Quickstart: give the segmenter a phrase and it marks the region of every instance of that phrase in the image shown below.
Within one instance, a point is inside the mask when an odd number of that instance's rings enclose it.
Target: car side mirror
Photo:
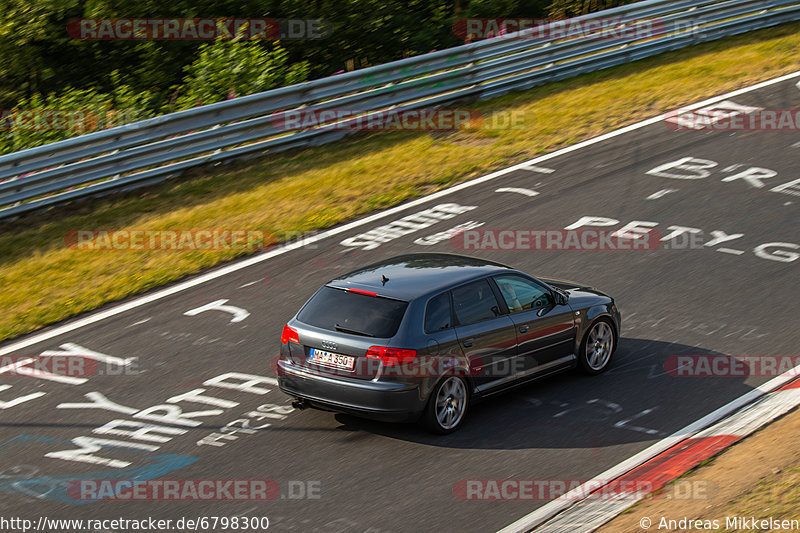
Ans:
[[[555,298],[555,302],[556,301],[558,305],[567,305],[569,298],[568,294],[563,292],[557,291],[554,294]]]

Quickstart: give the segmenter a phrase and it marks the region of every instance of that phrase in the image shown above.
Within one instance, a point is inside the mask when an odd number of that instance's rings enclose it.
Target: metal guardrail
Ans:
[[[710,40],[800,19],[800,0],[648,0],[570,19],[583,24],[590,21],[616,22],[604,29],[625,28],[646,19],[655,19],[664,30],[658,35],[609,39],[592,37],[579,30],[544,39],[531,38],[534,28],[423,55],[140,121],[0,156],[0,220],[66,201],[144,186],[175,177],[190,168],[332,142],[354,132],[345,128],[357,118],[333,121],[305,129],[287,130],[280,122],[281,113],[292,110],[358,109],[364,113],[363,119],[388,111],[439,107],[467,99],[483,99],[631,61]],[[553,23],[551,29],[564,28]]]

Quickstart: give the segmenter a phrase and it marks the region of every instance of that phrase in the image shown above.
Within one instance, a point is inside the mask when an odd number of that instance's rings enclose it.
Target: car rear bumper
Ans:
[[[425,399],[421,398],[418,385],[411,383],[389,382],[325,376],[307,370],[284,360],[278,360],[278,380],[280,389],[289,396],[305,400],[314,407],[340,412],[377,420],[390,421],[412,421],[418,418],[425,406]]]

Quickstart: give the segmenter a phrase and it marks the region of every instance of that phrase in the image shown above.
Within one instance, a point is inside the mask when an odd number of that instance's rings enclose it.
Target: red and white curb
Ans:
[[[578,533],[594,531],[636,503],[753,432],[800,405],[800,366],[765,383],[692,424],[655,444],[582,485],[545,505],[503,529],[500,533],[512,533],[533,531],[551,533]]]

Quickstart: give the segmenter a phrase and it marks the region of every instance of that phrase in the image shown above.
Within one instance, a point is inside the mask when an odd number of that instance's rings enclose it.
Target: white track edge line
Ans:
[[[502,176],[525,166],[542,162],[624,134],[661,121],[668,116],[668,112],[618,129],[538,157],[517,164],[386,210],[323,232],[293,243],[230,264],[194,278],[134,299],[130,301],[70,322],[41,333],[34,334],[0,348],[0,355],[4,355],[94,323],[188,289],[272,258],[303,246],[372,222],[407,209]],[[790,73],[680,108],[685,111],[700,108],[716,102],[776,84],[800,76],[800,70]]]
[[[763,395],[754,401],[691,437],[691,439],[705,438],[726,435],[732,435],[738,437],[736,441],[729,444],[714,454],[721,453],[731,446],[750,436],[759,429],[770,424],[796,407],[800,404],[800,389],[794,388],[782,392],[776,391]],[[560,513],[536,526],[536,531],[563,531],[565,526],[569,526],[570,531],[592,532],[609,523],[626,510],[646,498],[648,494],[636,494],[635,498],[629,498],[604,502],[602,500],[592,501],[587,498],[577,502]],[[576,529],[575,521],[582,513],[588,513],[588,520],[577,522],[581,529]],[[740,427],[730,426],[732,420],[744,425]],[[598,510],[596,506],[603,506],[605,509]],[[588,504],[582,508],[578,507],[582,504]],[[760,407],[764,412],[757,412]],[[779,404],[773,407],[772,403]]]
[[[498,533],[526,532],[541,525],[546,521],[568,508],[582,501],[578,496],[584,493],[590,485],[597,487],[600,482],[613,480],[639,466],[675,445],[694,436],[732,414],[743,409],[747,405],[797,378],[800,371],[799,365],[760,385],[674,433],[601,473],[575,489],[542,506],[502,529]]]

